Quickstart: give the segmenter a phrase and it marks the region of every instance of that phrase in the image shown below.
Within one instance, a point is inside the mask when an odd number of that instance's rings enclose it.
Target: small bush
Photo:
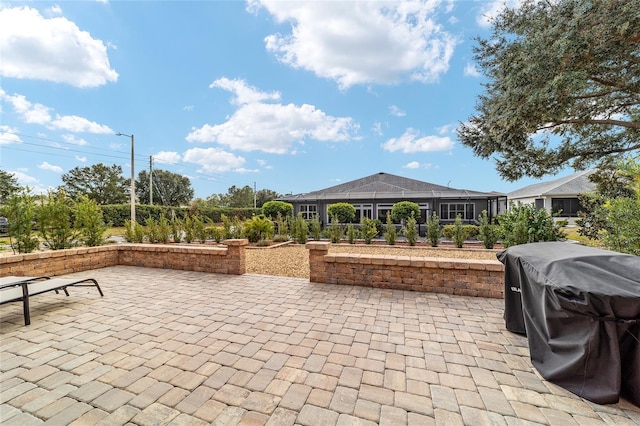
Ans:
[[[285,217],[292,217],[293,215],[294,209],[292,204],[282,201],[268,201],[263,204],[262,209],[264,216],[270,219],[275,220],[278,216]]]
[[[457,248],[462,248],[464,243],[467,238],[467,233],[462,223],[462,219],[460,215],[457,215],[453,227],[452,236],[452,240]]]
[[[255,216],[251,219],[245,221],[244,225],[244,229],[245,235],[250,242],[255,243],[262,240],[267,240],[272,238],[274,234],[274,226],[272,221],[263,215]]]
[[[327,229],[327,233],[329,238],[332,243],[340,243],[342,236],[342,229],[340,226],[339,218],[335,215],[331,216],[331,220],[329,228]]]
[[[306,244],[308,237],[308,225],[307,221],[303,217],[300,212],[293,222],[291,226],[291,230],[294,241],[299,244]]]
[[[487,211],[484,209],[478,219],[478,224],[479,230],[478,239],[483,242],[485,248],[489,249],[493,249],[496,242],[498,241],[500,232],[499,231],[499,227],[494,224],[493,221],[489,221]]]
[[[398,222],[406,221],[411,217],[415,218],[420,217],[420,208],[418,204],[414,202],[406,201],[402,201],[393,205],[391,212],[392,219]]]
[[[433,212],[431,217],[428,218],[427,225],[427,237],[432,247],[437,247],[439,243],[440,237],[442,233],[439,222],[439,218],[435,212]]]
[[[385,240],[388,245],[395,245],[397,238],[397,230],[392,220],[391,215],[388,211],[387,214],[386,221],[386,225]]]
[[[50,191],[47,196],[41,196],[41,205],[38,210],[37,219],[40,234],[44,240],[46,246],[53,250],[66,249],[76,246],[75,240],[79,234],[72,227],[72,221],[71,217],[72,209],[72,201],[66,194],[64,190],[61,189],[55,192]]]
[[[321,239],[322,233],[322,226],[320,221],[317,215],[314,215],[313,219],[309,222],[309,230],[310,234],[315,241],[319,241]]]
[[[415,218],[412,214],[406,221],[405,225],[402,232],[410,246],[415,246],[418,238],[418,232]]]
[[[328,209],[328,213],[331,218],[337,217],[339,223],[352,223],[356,216],[356,211],[354,206],[346,202],[342,202],[329,205],[327,209]]]
[[[353,224],[348,224],[347,227],[347,240],[349,244],[355,244],[358,237],[358,231]]]
[[[360,230],[362,237],[364,240],[365,244],[371,244],[372,240],[378,233],[378,231],[375,220],[363,216],[361,223],[361,230]]]
[[[104,233],[108,227],[104,222],[103,217],[102,210],[97,203],[86,195],[81,195],[75,207],[75,220],[74,227],[79,230],[79,238],[85,246],[92,247],[101,245],[105,243]]]

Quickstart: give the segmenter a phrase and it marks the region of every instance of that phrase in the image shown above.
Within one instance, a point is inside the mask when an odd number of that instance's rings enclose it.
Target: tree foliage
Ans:
[[[12,195],[16,193],[20,188],[20,186],[15,175],[0,169],[0,205],[5,204]]]
[[[403,201],[396,203],[392,206],[391,215],[393,220],[400,222],[407,219],[411,217],[418,218],[420,217],[420,208],[418,204],[414,202],[408,201]]]
[[[349,223],[353,222],[356,216],[356,210],[354,206],[349,203],[345,202],[341,202],[332,204],[327,207],[328,215],[333,219],[334,215],[336,217],[339,223]]]
[[[121,166],[117,165],[107,166],[101,163],[86,167],[77,167],[62,175],[63,186],[67,194],[74,200],[79,200],[81,196],[85,194],[99,205],[126,203],[129,199],[130,193],[129,181],[123,177]]]
[[[263,212],[265,216],[271,219],[276,219],[279,215],[283,217],[292,217],[293,215],[294,209],[292,204],[282,201],[266,201],[262,206]]]
[[[155,169],[152,173],[153,199],[153,204],[165,206],[182,206],[190,203],[194,195],[194,190],[188,177],[168,171],[159,169]],[[150,197],[149,174],[145,169],[139,173],[136,182],[136,194],[141,203],[149,203]]]
[[[476,114],[458,128],[458,135],[463,144],[472,148],[475,154],[483,158],[496,157],[498,173],[506,179],[516,180],[525,175],[537,177],[556,172],[568,163],[579,169],[624,153],[640,151],[640,12],[640,0],[559,0],[555,1],[526,0],[516,9],[507,8],[494,20],[492,35],[487,39],[476,39],[475,58],[488,80],[485,93],[479,96]]]

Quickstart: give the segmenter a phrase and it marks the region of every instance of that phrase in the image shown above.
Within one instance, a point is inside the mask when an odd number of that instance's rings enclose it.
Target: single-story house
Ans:
[[[487,210],[489,216],[493,217],[506,211],[507,199],[505,194],[494,192],[480,192],[451,188],[381,172],[372,175],[313,192],[295,195],[287,195],[277,199],[293,204],[295,216],[300,212],[305,219],[309,220],[316,216],[324,223],[330,222],[327,211],[329,205],[340,202],[348,202],[356,208],[356,223],[364,217],[386,221],[386,216],[394,204],[401,201],[412,201],[420,206],[421,214],[418,223],[424,224],[435,210],[442,224],[452,223],[459,213],[465,223],[474,223],[483,210]]]
[[[507,194],[509,204],[519,202],[525,204],[529,204],[534,203],[537,209],[545,208],[551,215],[559,212],[558,219],[569,219],[571,223],[578,216],[578,212],[582,209],[578,198],[578,194],[594,191],[596,186],[589,180],[589,176],[596,170],[588,170],[584,171],[580,171],[565,177],[546,182],[530,185]]]

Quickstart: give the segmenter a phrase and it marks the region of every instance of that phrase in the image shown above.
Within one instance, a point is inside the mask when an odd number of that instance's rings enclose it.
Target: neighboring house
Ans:
[[[508,195],[509,204],[513,203],[534,204],[537,209],[545,208],[551,215],[560,212],[557,218],[562,219],[569,219],[571,223],[577,217],[581,207],[578,198],[578,194],[593,191],[596,186],[587,178],[596,170],[587,170],[578,172],[568,176],[551,181],[531,185],[509,193]]]
[[[412,201],[420,206],[421,214],[418,223],[425,224],[427,219],[435,210],[442,223],[452,223],[459,213],[465,223],[474,223],[483,210],[487,210],[490,218],[506,211],[507,198],[505,194],[493,192],[488,193],[456,189],[389,174],[383,172],[321,190],[303,194],[285,196],[278,199],[293,204],[295,214],[301,213],[305,219],[309,220],[316,216],[325,224],[330,222],[327,211],[329,205],[340,202],[348,202],[356,208],[356,222],[360,222],[362,216],[386,222],[386,215],[395,203],[402,201]]]

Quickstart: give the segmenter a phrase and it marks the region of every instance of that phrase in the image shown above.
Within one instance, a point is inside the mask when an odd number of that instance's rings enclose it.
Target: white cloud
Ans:
[[[275,92],[270,94],[262,92],[238,80],[221,79],[216,82],[224,81],[221,86],[216,83],[215,87],[223,87],[234,92],[236,96],[232,101],[240,106],[225,123],[213,125],[206,124],[200,128],[193,128],[185,139],[190,142],[216,142],[235,150],[250,151],[260,150],[264,152],[282,154],[293,151],[290,149],[294,143],[304,144],[306,139],[335,142],[352,140],[359,127],[351,118],[330,116],[312,105],[305,104],[298,106],[293,104],[263,103],[259,101],[279,99],[280,95]]]
[[[435,129],[437,130],[439,134],[445,134],[449,133],[456,128],[457,125],[455,124],[446,124]]]
[[[11,170],[7,172],[13,175],[21,186],[24,186],[38,183],[38,179],[34,177],[29,175],[23,171],[15,170],[11,171]]]
[[[389,111],[391,115],[393,115],[397,117],[402,117],[406,116],[406,112],[395,105],[390,105],[389,107]]]
[[[78,161],[84,163],[88,161],[87,157],[83,156],[78,156],[77,154],[74,158]]]
[[[392,138],[388,140],[382,145],[383,149],[391,152],[400,151],[404,153],[428,152],[437,151],[444,151],[452,149],[455,143],[448,137],[433,136],[433,135],[421,137],[418,131],[412,128],[408,128],[402,136],[398,138]]]
[[[38,103],[34,104],[28,101],[24,95],[17,94],[9,95],[0,88],[0,99],[11,104],[15,112],[19,114],[25,123],[36,124],[45,124],[51,122],[50,108]]]
[[[155,159],[158,163],[173,164],[178,164],[181,160],[181,156],[178,152],[161,151],[153,155],[154,161]]]
[[[480,11],[476,17],[476,21],[479,26],[486,28],[491,26],[493,21],[506,7],[511,8],[516,8],[520,6],[522,0],[492,0],[484,3]]]
[[[79,133],[84,132],[98,134],[112,134],[115,132],[107,126],[96,123],[85,118],[74,115],[64,116],[57,115],[55,120],[52,120],[50,124],[52,128],[66,130],[72,132]]]
[[[463,76],[479,77],[482,75],[481,74],[474,64],[468,63],[465,66],[463,73],[465,75]]]
[[[186,151],[183,156],[183,161],[197,164],[201,166],[200,172],[207,173],[219,173],[241,168],[246,161],[243,157],[237,156],[223,150],[216,148],[193,148]]]
[[[234,172],[241,173],[258,173],[259,171],[259,169],[247,169],[242,167],[234,170]]]
[[[38,166],[39,169],[44,170],[51,171],[57,173],[62,173],[63,171],[63,169],[61,167],[49,164],[48,162],[44,162]]]
[[[0,125],[0,145],[17,144],[23,143],[21,139],[17,134],[17,129],[11,127],[6,125]]]
[[[375,122],[373,126],[372,130],[376,135],[381,136],[383,135],[382,127],[382,123],[378,122]]]
[[[274,92],[269,93],[260,91],[256,88],[247,84],[244,80],[238,79],[234,79],[232,80],[225,77],[213,81],[209,87],[212,88],[220,88],[231,92],[235,94],[235,98],[232,98],[231,103],[237,105],[241,105],[271,100],[276,101],[280,100],[280,93]]]
[[[89,144],[84,138],[76,138],[75,135],[71,134],[65,134],[61,136],[64,141],[70,144],[82,146],[90,145]]]
[[[62,9],[58,4],[54,5],[48,9],[49,14],[56,15],[61,15],[62,13]]]
[[[184,106],[183,109],[185,111],[193,111],[194,107],[193,105],[186,105],[188,106]]]
[[[0,9],[0,49],[2,56],[0,63],[0,76],[23,79],[37,79],[69,84],[78,87],[94,87],[117,81],[118,73],[110,67],[106,45],[100,40],[92,38],[89,32],[80,30],[76,24],[64,17],[45,18],[35,9],[26,6]]]
[[[439,26],[434,18],[441,9],[438,1],[409,2],[337,1],[300,2],[271,0],[249,0],[247,9],[254,12],[263,6],[279,23],[288,23],[291,27],[291,34],[271,34],[265,38],[266,49],[274,53],[281,62],[296,68],[308,70],[321,77],[335,80],[342,90],[358,84],[393,84],[405,80],[433,82],[449,69],[449,63],[458,40]]]
[[[10,103],[15,111],[25,123],[46,125],[52,129],[60,129],[78,133],[84,132],[100,134],[110,134],[115,133],[109,127],[75,115],[63,116],[57,114],[54,120],[51,115],[52,108],[46,106],[39,103],[33,103],[27,100],[24,95],[17,94],[9,95],[0,88],[0,100]],[[75,143],[79,145],[86,145],[87,143],[82,139],[71,142],[66,138],[75,138],[71,135],[66,135],[62,137],[70,143]]]
[[[420,169],[418,168],[429,169],[434,168],[434,165],[431,163],[424,163],[422,164],[416,161],[412,161],[403,166],[403,168],[412,169]]]

